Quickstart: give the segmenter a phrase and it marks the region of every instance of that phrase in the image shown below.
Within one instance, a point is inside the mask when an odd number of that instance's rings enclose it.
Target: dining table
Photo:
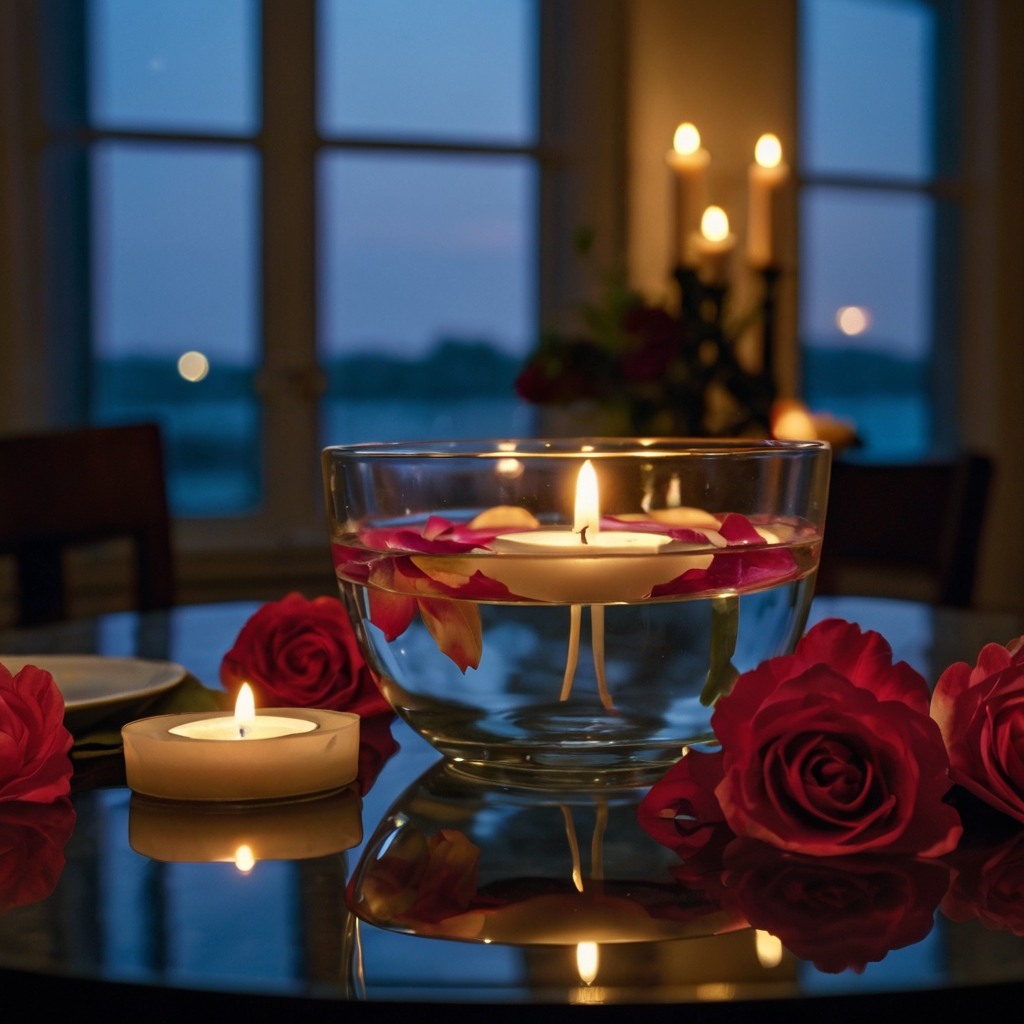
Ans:
[[[115,728],[89,742],[89,727],[77,729],[71,799],[75,818],[52,892],[0,913],[0,991],[41,1011],[177,1020],[185,1013],[287,1014],[289,1019],[431,1019],[476,1012],[498,1020],[589,1015],[698,1020],[861,1020],[876,1012],[978,1012],[1024,996],[1024,935],[979,919],[955,920],[922,894],[932,883],[910,867],[869,862],[862,899],[874,902],[865,917],[843,896],[852,883],[837,864],[811,865],[812,880],[767,878],[763,863],[748,871],[746,917],[782,913],[778,928],[723,911],[716,895],[681,876],[678,858],[635,826],[644,787],[574,793],[488,782],[464,774],[396,717],[377,736],[378,763],[336,806],[346,849],[293,851],[247,863],[202,853],[203,812],[182,807],[163,819],[128,789]],[[190,685],[217,692],[221,660],[259,603],[235,602],[113,614],[0,633],[0,659],[71,655],[151,659],[183,665]],[[877,598],[816,597],[809,624],[835,616],[883,633],[894,653],[934,683],[944,667],[959,659],[972,662],[986,642],[1005,643],[1024,632],[1017,616]],[[456,928],[441,911],[413,916],[381,866],[406,846],[458,848],[467,835],[491,869],[478,885],[491,901],[479,919],[463,913]],[[817,886],[816,916],[798,926],[787,915],[807,893],[798,886]],[[0,892],[17,881],[3,862],[11,851],[0,813]],[[894,907],[896,877],[915,887],[914,908]],[[1013,839],[1015,823],[999,821],[994,844]],[[613,920],[593,910],[603,899],[619,908]],[[179,853],[191,841],[198,853]]]

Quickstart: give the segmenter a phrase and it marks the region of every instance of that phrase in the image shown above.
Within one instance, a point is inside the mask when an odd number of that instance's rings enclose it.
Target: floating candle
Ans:
[[[570,695],[578,659],[583,604],[590,604],[592,648],[600,698],[606,709],[612,707],[605,671],[604,634],[604,604],[640,599],[657,585],[675,578],[692,568],[707,568],[713,555],[658,554],[674,542],[665,534],[625,530],[600,531],[600,505],[597,478],[592,462],[586,459],[579,472],[576,486],[573,528],[531,530],[497,536],[490,546],[503,557],[489,560],[484,573],[506,585],[512,593],[537,600],[564,602],[571,604],[569,646],[560,700],[565,701]],[[550,558],[537,556],[557,555],[562,557]]]
[[[275,709],[265,712],[256,712],[248,685],[243,685],[234,713],[198,713],[161,716],[131,722],[122,729],[127,783],[134,792],[166,799],[205,801],[272,800],[329,791],[346,785],[356,777],[359,739],[359,717],[353,714],[316,709]]]
[[[476,565],[485,575],[506,585],[511,593],[527,599],[575,605],[600,605],[639,600],[649,594],[653,587],[668,582],[692,568],[707,568],[714,556],[683,553],[714,545],[683,544],[662,533],[625,530],[601,531],[597,476],[590,459],[581,467],[577,480],[573,528],[548,528],[498,535],[489,546],[503,557],[481,559]],[[417,558],[415,563],[430,573],[430,558]]]

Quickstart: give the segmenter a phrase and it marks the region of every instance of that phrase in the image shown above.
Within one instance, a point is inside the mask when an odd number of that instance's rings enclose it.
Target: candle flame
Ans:
[[[699,149],[701,144],[701,139],[698,129],[691,123],[687,122],[679,125],[675,131],[673,141],[673,148],[679,155],[691,155]]]
[[[238,871],[244,874],[248,873],[252,870],[256,863],[255,858],[251,849],[248,845],[243,844],[237,848],[234,859],[235,865]]]
[[[759,138],[755,147],[755,160],[762,168],[773,168],[780,165],[782,158],[782,148],[778,137],[770,133],[766,133]]]
[[[760,964],[766,968],[775,968],[781,963],[783,956],[783,947],[779,938],[764,930],[756,930],[755,935],[756,952]]]
[[[234,717],[234,721],[240,737],[244,737],[247,729],[253,725],[255,718],[255,708],[253,692],[249,684],[243,683],[237,696]]]
[[[580,534],[585,528],[592,537],[600,531],[600,515],[598,489],[596,473],[590,460],[586,460],[580,470],[577,481],[573,531]]]
[[[582,942],[577,945],[576,957],[579,976],[585,985],[590,986],[596,978],[599,967],[599,948],[596,942]]]
[[[709,206],[703,213],[701,223],[701,233],[707,241],[717,242],[725,240],[729,234],[729,222],[727,214],[720,206]]]

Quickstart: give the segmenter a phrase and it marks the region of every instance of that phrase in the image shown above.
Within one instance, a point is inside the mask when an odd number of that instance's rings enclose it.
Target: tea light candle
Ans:
[[[165,799],[203,801],[242,801],[279,799],[335,790],[354,780],[357,772],[359,737],[359,717],[353,714],[308,708],[255,711],[250,688],[243,684],[234,713],[197,713],[160,716],[131,722],[122,729],[128,786],[136,793]]]

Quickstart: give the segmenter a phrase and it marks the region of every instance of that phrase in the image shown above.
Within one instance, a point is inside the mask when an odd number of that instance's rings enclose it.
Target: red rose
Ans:
[[[76,816],[69,799],[63,797],[50,804],[12,801],[0,805],[0,915],[12,908],[41,901],[53,891],[65,864],[63,850],[73,831]]]
[[[736,892],[740,911],[752,927],[772,933],[797,957],[814,963],[819,970],[832,974],[851,968],[860,974],[868,962],[881,961],[889,951],[922,941],[932,930],[935,910],[949,885],[949,869],[940,862],[870,855],[825,860],[782,852],[745,838],[737,841],[725,851],[726,885]]]
[[[941,911],[953,921],[963,922],[979,918],[984,927],[991,930],[1008,930],[1019,936],[1024,936],[1024,833],[1019,832],[999,845],[956,851],[953,861],[955,872],[953,883],[942,902]]]
[[[280,601],[265,604],[247,621],[221,665],[221,681],[230,693],[247,682],[254,687],[263,706],[315,707],[351,712],[367,718],[390,710],[360,652],[352,625],[340,601],[334,598],[321,597],[309,602],[300,594],[293,592]]]
[[[711,724],[723,750],[723,780],[715,789],[726,820],[738,835],[759,839],[783,849],[820,856],[838,856],[873,850],[934,857],[953,850],[963,830],[957,812],[942,801],[950,786],[947,757],[937,725],[927,714],[929,694],[924,679],[904,662],[893,665],[890,647],[877,632],[861,633],[858,626],[834,619],[817,624],[799,643],[794,655],[775,658],[739,677],[731,693],[718,701]]]
[[[1024,640],[1023,636],[1006,647],[991,643],[980,652],[974,669],[962,662],[949,666],[940,678],[931,701],[931,714],[940,728],[951,762],[950,777],[985,802],[1020,821],[1024,821]]]
[[[72,737],[63,724],[64,700],[50,673],[27,665],[15,677],[0,663],[0,801],[19,800],[48,803],[69,793],[72,768],[68,753],[72,745]]]

